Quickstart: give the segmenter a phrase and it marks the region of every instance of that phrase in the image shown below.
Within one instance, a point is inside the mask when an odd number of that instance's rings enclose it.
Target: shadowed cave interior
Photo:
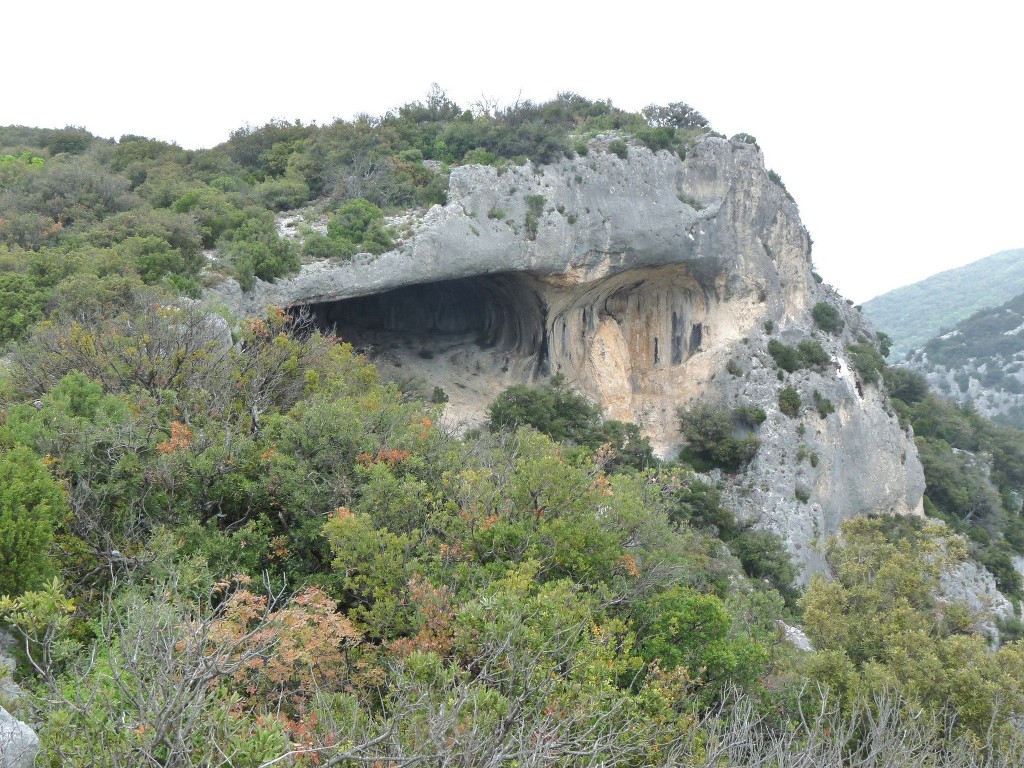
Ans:
[[[436,355],[478,351],[524,359],[534,359],[538,369],[544,367],[546,348],[544,303],[540,292],[528,276],[506,273],[407,286],[375,294],[329,302],[305,304],[291,308],[291,312],[307,311],[321,330],[334,334],[375,358],[402,355],[411,351],[424,360]]]
[[[290,313],[308,313],[318,328],[350,343],[377,366],[383,377],[435,399],[440,389],[451,404],[449,412],[456,420],[481,423],[489,403],[509,384],[528,383],[554,372],[564,372],[594,399],[604,403],[609,394],[595,379],[595,366],[620,377],[627,390],[636,393],[646,389],[644,375],[675,368],[700,348],[707,338],[707,292],[679,267],[628,271],[589,283],[562,287],[524,273],[501,273],[412,285],[359,297],[293,306]]]

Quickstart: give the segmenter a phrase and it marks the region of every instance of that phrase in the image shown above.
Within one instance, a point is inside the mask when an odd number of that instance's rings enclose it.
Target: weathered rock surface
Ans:
[[[0,702],[13,703],[21,694],[21,688],[12,680],[16,662],[13,656],[14,639],[4,631],[0,630]]]
[[[33,730],[0,707],[0,768],[31,768],[35,763],[35,757],[39,748],[39,739]]]
[[[746,473],[728,486],[725,494],[732,507],[743,517],[779,534],[804,568],[803,581],[825,565],[819,545],[838,532],[842,521],[863,514],[923,514],[924,475],[915,446],[889,407],[886,394],[876,386],[859,380],[848,358],[845,345],[857,334],[865,332],[859,315],[843,307],[846,329],[840,337],[821,334],[815,336],[832,359],[822,370],[806,369],[795,371],[780,382],[763,333],[759,333],[733,347],[731,359],[737,361],[742,372],[735,376],[720,370],[706,386],[725,405],[756,404],[767,412],[767,419],[757,432],[761,445]],[[785,385],[798,391],[802,404],[796,417],[787,416],[778,408],[778,394]],[[797,321],[776,337],[792,346],[811,334],[811,326]],[[814,405],[814,392],[833,405],[835,411],[823,417]],[[835,296],[823,291],[818,296],[835,300]]]
[[[806,652],[813,652],[815,649],[809,638],[801,628],[790,625],[780,620],[777,623],[783,640],[798,650]]]
[[[685,160],[631,145],[628,160],[604,151],[600,140],[592,140],[589,155],[541,167],[463,167],[452,170],[448,205],[431,209],[411,225],[411,234],[391,253],[307,265],[298,276],[243,292],[229,279],[211,293],[241,316],[263,314],[268,305],[308,308],[319,323],[368,351],[383,368],[442,387],[450,398],[448,413],[464,425],[482,422],[487,404],[505,387],[560,371],[602,406],[608,416],[638,423],[662,455],[673,455],[681,445],[676,409],[702,401],[761,406],[769,415],[759,432],[762,447],[746,473],[722,479],[738,513],[780,533],[808,573],[822,565],[813,542],[836,531],[841,520],[869,512],[920,513],[924,478],[914,447],[888,409],[884,392],[858,382],[845,356],[845,343],[873,332],[855,312],[812,278],[809,237],[788,194],[770,179],[757,146],[710,137],[691,150]],[[842,338],[817,334],[833,360],[824,372],[798,371],[782,382],[767,351],[769,320],[775,336],[792,345],[814,333],[809,309],[822,300],[839,307],[847,323]],[[805,405],[795,419],[778,410],[778,392],[788,383],[798,389]],[[834,403],[836,412],[822,419],[810,405],[814,389]],[[736,377],[725,371],[732,359],[743,371]]]
[[[38,736],[30,727],[16,718],[0,706],[0,768],[28,768],[33,765],[40,743]],[[14,638],[0,630],[0,701],[9,706],[16,704],[25,693],[13,680],[15,661],[13,656]]]
[[[996,621],[1005,619],[1015,615],[1013,604],[997,589],[995,580],[990,572],[972,561],[966,561],[941,574],[941,599],[947,602],[964,604],[975,618],[974,629],[987,635],[997,642],[999,637]]]

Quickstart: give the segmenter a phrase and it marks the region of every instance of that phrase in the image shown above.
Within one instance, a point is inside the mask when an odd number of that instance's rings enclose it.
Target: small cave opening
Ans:
[[[293,314],[307,312],[317,327],[376,355],[389,352],[394,356],[406,351],[418,352],[421,357],[474,347],[519,358],[533,358],[542,365],[546,357],[545,308],[541,294],[528,276],[511,273],[497,274],[411,285],[377,293],[332,301],[295,305],[288,309]]]

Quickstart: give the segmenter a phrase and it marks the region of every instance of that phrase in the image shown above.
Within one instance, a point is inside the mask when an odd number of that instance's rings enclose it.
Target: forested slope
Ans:
[[[945,271],[908,286],[899,288],[865,302],[862,309],[876,325],[892,337],[894,359],[902,359],[909,350],[918,348],[934,336],[951,329],[955,324],[981,309],[998,306],[1024,291],[1024,250],[1016,249],[998,253],[959,268]]]

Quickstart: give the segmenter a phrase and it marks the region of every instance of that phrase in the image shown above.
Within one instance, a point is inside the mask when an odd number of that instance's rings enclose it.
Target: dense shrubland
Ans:
[[[968,538],[974,557],[994,573],[1000,590],[1018,600],[1022,595],[1021,576],[1012,564],[1012,557],[1024,555],[1024,526],[1020,495],[1024,482],[1024,434],[1020,430],[998,425],[980,416],[970,406],[959,406],[929,393],[924,377],[902,368],[887,368],[884,374],[900,418],[914,428],[915,441],[925,472],[926,482],[925,511],[941,519]]]
[[[1008,716],[1018,711],[1016,645],[992,655],[954,606],[937,612],[931,587],[944,560],[963,556],[946,534],[888,529],[880,523],[850,524],[827,551],[839,580],[815,580],[797,605],[792,572],[779,541],[740,526],[713,489],[685,468],[615,460],[644,452],[559,381],[537,391],[509,391],[491,408],[494,433],[460,441],[437,429],[432,407],[384,383],[348,347],[274,311],[244,325],[234,346],[223,326],[196,304],[174,305],[151,288],[132,282],[114,300],[57,312],[13,349],[3,392],[3,476],[11,478],[1,500],[0,544],[21,528],[28,507],[36,524],[7,562],[0,613],[25,639],[24,682],[37,693],[46,763],[124,765],[263,765],[290,753],[300,763],[429,758],[439,747],[450,760],[478,764],[545,759],[578,765],[709,761],[708,733],[751,751],[750,739],[789,739],[779,750],[810,749],[822,737],[800,712],[824,707],[828,712],[858,712],[864,728],[847,733],[842,749],[857,754],[872,728],[897,728],[886,739],[922,739],[929,746],[945,736],[911,728],[925,712],[937,728],[950,728],[945,738],[974,735],[976,750],[1009,748]],[[802,612],[819,651],[798,657],[779,643],[776,620],[786,614],[784,599]],[[934,650],[933,666],[908,665],[906,633]],[[849,572],[847,564],[872,556],[876,573]],[[942,688],[924,681],[938,669],[951,676]],[[732,414],[754,428],[761,413]]]
[[[446,164],[545,161],[587,150],[584,138],[610,131],[676,153],[709,128],[699,115],[681,103],[633,115],[568,94],[548,104],[464,111],[436,92],[385,116],[318,127],[281,123],[237,131],[222,147],[194,152],[141,136],[108,143],[80,130],[0,129],[0,336],[6,345],[0,398],[0,620],[20,641],[18,678],[28,691],[19,713],[41,731],[44,766],[135,766],[408,765],[736,765],[877,764],[889,755],[952,766],[1017,764],[1024,674],[1017,643],[990,652],[964,608],[934,601],[936,572],[965,553],[946,531],[882,520],[853,522],[824,547],[836,580],[815,579],[801,596],[781,539],[739,522],[702,469],[741,471],[756,451],[764,411],[697,409],[679,415],[690,446],[680,462],[658,463],[635,426],[608,420],[559,379],[537,389],[511,388],[491,405],[491,431],[459,439],[437,427],[437,407],[381,379],[348,345],[277,309],[239,325],[180,295],[194,295],[211,276],[205,249],[242,282],[287,274],[302,256],[275,232],[272,211],[322,201],[330,222],[311,255],[341,256],[390,247],[389,209],[443,200]],[[988,499],[1005,517],[962,514],[971,541],[1014,536],[1006,491]],[[975,441],[996,456],[995,487],[1018,480],[1012,445],[967,416]],[[801,617],[818,650],[799,654],[781,641],[779,620]],[[824,365],[820,346],[781,349],[798,367]],[[965,431],[951,411],[934,427],[936,440]],[[913,419],[915,381],[892,382]]]
[[[177,304],[136,280],[111,299],[55,313],[12,350],[3,392],[0,472],[11,479],[0,501],[0,544],[18,550],[8,558],[0,614],[25,640],[22,677],[36,703],[47,765],[267,765],[287,754],[303,765],[441,758],[473,765],[545,759],[571,765],[710,764],[721,749],[749,755],[766,742],[793,760],[798,751],[823,749],[821,725],[805,713],[822,710],[838,728],[852,765],[875,738],[975,760],[1016,749],[1009,718],[1024,705],[1017,645],[992,654],[963,609],[933,601],[936,573],[965,552],[946,532],[871,521],[852,522],[825,550],[838,580],[814,579],[801,599],[780,540],[739,524],[716,491],[684,465],[655,466],[632,432],[610,429],[591,405],[557,381],[539,390],[510,390],[492,408],[493,433],[460,440],[437,429],[433,406],[407,396],[342,344],[277,311],[244,324],[234,345],[224,326],[197,304]],[[799,655],[780,642],[776,621],[796,610],[819,650]],[[743,409],[727,418],[755,430],[764,414]],[[14,538],[31,506],[35,533]]]

